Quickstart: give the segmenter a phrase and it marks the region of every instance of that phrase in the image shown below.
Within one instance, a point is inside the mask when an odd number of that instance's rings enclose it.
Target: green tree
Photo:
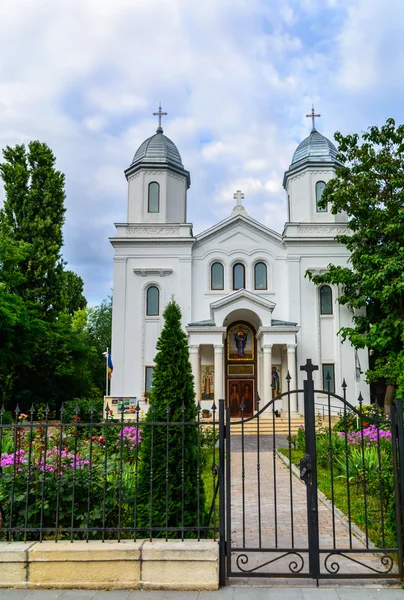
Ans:
[[[55,157],[51,149],[45,144],[38,141],[29,142],[27,149],[24,145],[8,146],[3,151],[4,162],[0,166],[0,175],[3,180],[5,192],[4,206],[0,213],[0,222],[12,231],[15,241],[30,243],[30,251],[19,268],[24,277],[21,281],[17,291],[23,299],[36,303],[47,318],[56,318],[61,304],[61,292],[63,265],[61,250],[63,243],[62,229],[64,224],[65,206],[64,175],[55,169]]]
[[[48,145],[35,141],[26,146],[7,147],[3,152],[4,161],[0,166],[0,175],[4,183],[5,201],[0,215],[0,395],[8,408],[14,408],[18,401],[22,410],[29,408],[32,402],[48,402],[54,409],[62,402],[76,396],[89,395],[100,390],[94,383],[91,361],[93,352],[91,338],[73,325],[72,314],[86,304],[82,279],[70,271],[65,271],[61,253],[63,238],[62,232],[65,211],[64,175],[55,169],[55,158]]]
[[[143,426],[138,485],[138,526],[148,528],[150,520],[150,474],[152,469],[153,480],[152,527],[165,527],[166,523],[171,527],[196,527],[198,506],[198,473],[197,469],[198,453],[197,428],[192,426],[184,426],[184,445],[185,457],[182,461],[182,425],[170,425],[168,438],[169,448],[167,462],[167,425]],[[157,344],[157,350],[149,410],[146,417],[146,422],[183,422],[191,422],[196,420],[196,408],[187,338],[181,326],[181,312],[177,303],[171,300],[164,312],[165,324]],[[204,525],[204,488],[200,479],[200,523]],[[166,487],[168,481],[168,503],[166,504]],[[184,479],[182,479],[182,467],[184,471]],[[184,511],[181,510],[184,499]]]
[[[69,315],[72,316],[75,312],[84,308],[87,303],[86,299],[83,294],[84,283],[82,278],[72,271],[67,270],[62,272],[61,291],[61,309]]]
[[[108,297],[102,301],[100,305],[87,309],[86,329],[90,339],[90,344],[94,352],[92,367],[94,385],[105,391],[106,360],[104,354],[107,348],[111,349],[112,315],[112,298]]]
[[[368,348],[372,350],[372,363],[367,375],[370,382],[383,378],[388,386],[385,401],[388,406],[393,392],[398,389],[404,394],[404,373],[401,367],[404,363],[404,157],[404,125],[396,126],[393,119],[389,119],[382,127],[371,127],[360,139],[358,134],[343,136],[337,131],[335,138],[338,144],[338,158],[342,165],[337,168],[336,176],[326,185],[321,202],[324,208],[329,202],[333,215],[344,210],[348,216],[348,231],[346,235],[337,236],[336,240],[345,245],[351,254],[349,267],[329,265],[327,272],[321,275],[307,274],[315,284],[328,283],[340,285],[343,291],[337,301],[353,311],[353,324],[349,327],[341,327],[342,340],[349,339],[355,348]]]

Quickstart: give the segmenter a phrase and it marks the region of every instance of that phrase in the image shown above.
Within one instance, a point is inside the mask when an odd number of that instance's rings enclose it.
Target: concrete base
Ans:
[[[219,586],[219,560],[218,543],[211,540],[188,540],[183,542],[179,540],[156,541],[141,540],[137,542],[124,540],[119,543],[115,541],[62,542],[0,543],[0,587],[31,588],[86,589],[127,589],[216,590]]]

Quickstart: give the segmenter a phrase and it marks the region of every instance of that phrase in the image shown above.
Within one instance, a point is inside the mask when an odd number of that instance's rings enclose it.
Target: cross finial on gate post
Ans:
[[[319,369],[318,365],[313,365],[311,359],[306,359],[306,364],[300,366],[300,370],[302,371],[306,371],[308,376],[308,380],[312,380],[312,373],[317,370]]]

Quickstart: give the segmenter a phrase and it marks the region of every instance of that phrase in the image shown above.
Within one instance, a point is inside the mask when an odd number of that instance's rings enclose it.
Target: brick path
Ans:
[[[260,553],[249,553],[246,565],[239,564],[243,570],[257,569],[257,573],[267,573],[266,577],[290,574],[289,563],[296,561],[296,567],[290,567],[300,569],[304,560],[301,574],[308,574],[308,551],[299,553],[302,558],[293,554],[276,561],[282,554],[281,549],[308,549],[307,511],[306,506],[306,485],[295,476],[290,477],[290,471],[280,459],[269,452],[268,447],[261,454],[260,476],[261,480],[261,548],[275,549],[279,547],[280,552]],[[245,469],[245,537],[243,541],[242,476],[242,455],[240,451],[232,451],[231,460],[231,491],[232,547],[259,548],[257,454],[250,451],[244,453]],[[332,511],[319,500],[320,549],[333,549]],[[329,567],[334,563],[339,564],[339,574],[346,574],[348,578],[362,574],[371,574],[370,570],[348,559],[334,555],[329,561]],[[335,515],[335,547],[348,549],[350,545],[348,527]],[[384,570],[379,558],[373,554],[360,554],[350,554],[350,556],[374,569]],[[237,556],[244,552],[232,552],[232,569],[235,573],[241,571],[236,563]],[[353,549],[365,549],[365,545],[353,535],[352,544]],[[327,553],[320,555],[320,567],[322,574],[327,572],[324,563]],[[276,505],[277,524],[275,519],[274,475],[274,463],[275,467],[277,500]],[[273,563],[264,568],[256,568],[274,558]],[[291,512],[291,497],[294,505]],[[237,441],[233,447],[239,449]],[[290,485],[293,491],[290,495]]]

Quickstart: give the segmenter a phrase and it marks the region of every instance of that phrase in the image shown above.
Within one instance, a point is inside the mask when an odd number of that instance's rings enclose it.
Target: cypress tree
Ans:
[[[167,427],[166,422],[196,422],[197,413],[187,338],[181,326],[181,310],[173,299],[167,306],[164,312],[165,324],[157,344],[157,350],[150,401],[150,407],[145,420],[148,423],[159,422],[164,424],[143,426],[143,440],[141,444],[139,472],[138,476],[137,527],[145,527],[145,534],[150,524],[150,509],[152,516],[152,527],[195,527],[195,532],[184,534],[188,537],[195,537],[198,522],[198,486],[199,497],[200,525],[204,525],[205,517],[203,484],[198,471],[198,431],[196,426],[188,425],[172,425]],[[150,482],[152,472],[152,509],[150,502]],[[181,533],[171,533],[168,537],[180,537]],[[165,535],[155,532],[153,538]],[[182,435],[184,435],[184,457],[183,454]],[[168,460],[167,457],[167,428],[168,430]]]

